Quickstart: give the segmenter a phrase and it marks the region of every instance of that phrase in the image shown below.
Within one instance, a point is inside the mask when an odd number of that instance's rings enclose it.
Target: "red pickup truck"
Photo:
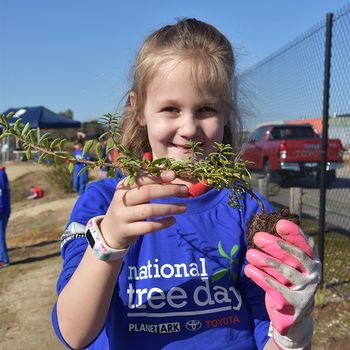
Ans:
[[[303,177],[306,175],[314,174],[319,178],[320,165],[321,159],[321,139],[319,135],[310,124],[273,124],[260,127],[251,133],[247,142],[243,144],[241,152],[243,160],[253,161],[248,165],[248,169],[262,171],[266,176],[278,178],[295,177]],[[341,141],[337,139],[329,139],[328,144],[327,163],[326,167],[327,171],[327,183],[330,184],[336,180],[336,169],[343,166],[342,159],[343,147]]]

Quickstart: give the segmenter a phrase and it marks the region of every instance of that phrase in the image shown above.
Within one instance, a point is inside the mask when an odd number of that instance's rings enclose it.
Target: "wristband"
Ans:
[[[97,216],[90,219],[87,224],[85,234],[88,242],[92,249],[94,254],[99,260],[108,261],[113,261],[121,259],[127,252],[129,248],[121,249],[114,249],[107,245],[99,228],[98,224],[105,216]]]

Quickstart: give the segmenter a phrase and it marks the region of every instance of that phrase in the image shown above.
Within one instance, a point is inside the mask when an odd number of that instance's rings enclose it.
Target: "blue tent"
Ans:
[[[10,108],[2,114],[6,115],[11,112],[13,112],[16,114],[8,121],[13,124],[20,117],[25,125],[28,121],[30,124],[30,128],[45,129],[71,128],[77,128],[81,126],[81,122],[73,120],[53,112],[50,110],[42,106],[38,106],[36,107]]]

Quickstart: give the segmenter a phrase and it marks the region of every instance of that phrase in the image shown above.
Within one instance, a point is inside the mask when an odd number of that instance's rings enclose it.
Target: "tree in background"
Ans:
[[[59,112],[58,114],[66,117],[67,118],[72,120],[74,116],[74,112],[69,108],[62,112]]]

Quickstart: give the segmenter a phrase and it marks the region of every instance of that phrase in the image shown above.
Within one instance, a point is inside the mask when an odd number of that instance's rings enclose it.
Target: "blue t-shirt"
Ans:
[[[160,203],[186,203],[187,211],[183,214],[176,216],[176,223],[170,228],[142,236],[132,245],[126,255],[120,272],[104,327],[89,349],[198,349],[234,349],[238,350],[263,349],[268,339],[269,318],[265,307],[263,290],[246,277],[243,272],[247,244],[245,234],[247,221],[259,210],[257,201],[249,195],[242,196],[242,209],[229,207],[226,190],[217,191],[213,189],[203,195],[193,198],[170,198],[154,200]],[[105,179],[91,184],[77,202],[70,218],[70,223],[62,241],[63,270],[60,275],[57,285],[57,292],[60,293],[77,267],[88,245],[82,232],[73,228],[79,223],[85,225],[91,217],[105,214],[116,188],[116,179]],[[53,324],[58,337],[64,342],[59,330],[55,306],[53,312]],[[262,199],[268,210],[272,212],[272,207]]]
[[[1,168],[0,171],[0,216],[3,217],[7,217],[9,216],[11,211],[10,198],[10,192],[8,178],[6,173],[5,168]]]

